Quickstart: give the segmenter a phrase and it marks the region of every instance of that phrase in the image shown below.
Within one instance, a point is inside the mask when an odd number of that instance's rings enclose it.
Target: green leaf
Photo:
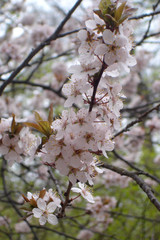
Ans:
[[[26,202],[30,202],[28,198],[23,194],[22,195],[22,196]]]
[[[44,145],[48,140],[49,139],[45,136],[43,136],[42,139],[42,145]]]
[[[112,27],[117,26],[118,26],[118,23],[115,18],[108,14],[106,14],[105,17],[105,22],[111,23],[110,24]]]
[[[93,10],[93,12],[97,15],[102,19],[103,19],[103,16],[101,11],[99,10]]]
[[[101,11],[104,16],[107,12],[108,8],[111,3],[111,1],[109,0],[101,0],[99,4],[99,8]]]
[[[35,123],[25,122],[23,123],[29,127],[31,127],[39,131],[40,132],[42,132],[44,130],[41,128],[42,127]]]
[[[12,114],[13,119],[12,120],[11,127],[11,131],[14,135],[15,131],[15,128],[16,124],[15,120],[15,116],[16,115]]]
[[[35,199],[32,197],[32,199],[30,201],[31,206],[36,207],[37,207],[37,203]]]
[[[39,194],[39,198],[42,198],[43,200],[43,196],[44,197],[46,193],[46,189],[42,189],[44,190],[41,190]]]
[[[119,25],[123,22],[128,18],[128,14],[123,14],[123,15],[119,21],[119,23],[118,21]]]
[[[41,121],[43,121],[42,117],[40,116],[38,112],[35,111],[34,113],[35,115],[36,122]]]
[[[48,121],[39,121],[38,123],[42,130],[41,131],[42,133],[48,137],[52,134],[52,130]]]
[[[115,18],[118,22],[121,17],[126,5],[126,2],[122,3],[118,8],[117,10],[116,8],[115,14]]]
[[[15,127],[15,134],[19,134],[21,130],[23,127],[24,126],[20,123],[17,123]]]

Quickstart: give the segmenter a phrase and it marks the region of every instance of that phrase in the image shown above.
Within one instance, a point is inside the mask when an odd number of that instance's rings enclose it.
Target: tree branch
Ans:
[[[146,194],[155,207],[160,211],[160,203],[157,199],[153,193],[153,191],[150,186],[146,183],[139,177],[137,172],[131,172],[119,167],[114,166],[107,163],[105,163],[104,162],[103,167],[119,174],[122,176],[127,176],[133,179]]]
[[[113,139],[123,133],[129,131],[129,128],[133,126],[137,123],[142,122],[145,117],[150,113],[155,110],[157,110],[158,112],[160,105],[159,103],[158,105],[152,108],[143,114],[137,119],[133,121],[128,124],[127,125],[127,126],[120,131],[115,134],[113,138]]]
[[[3,84],[1,85],[0,90],[0,96],[1,96],[4,90],[8,84],[10,84],[20,71],[21,72],[22,69],[27,66],[32,58],[41,50],[46,46],[50,44],[50,42],[57,39],[59,34],[63,28],[66,23],[69,19],[73,13],[83,0],[78,0],[68,13],[61,23],[59,25],[55,31],[51,36],[41,43],[34,49],[32,50],[28,56],[17,68]]]

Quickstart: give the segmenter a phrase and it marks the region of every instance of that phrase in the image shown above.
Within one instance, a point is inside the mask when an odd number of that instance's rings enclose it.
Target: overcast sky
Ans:
[[[32,7],[37,9],[41,9],[41,10],[43,9],[47,11],[51,10],[50,9],[49,4],[46,2],[50,2],[49,1],[43,0],[26,0],[26,6],[27,4],[29,8],[33,8]],[[63,7],[66,11],[70,9],[72,5],[73,6],[77,0],[57,0],[59,1],[55,0],[56,1],[51,0],[50,1],[53,4],[54,3],[58,4],[57,3]],[[86,0],[82,2],[82,5],[86,7],[90,6],[91,4],[91,0]]]

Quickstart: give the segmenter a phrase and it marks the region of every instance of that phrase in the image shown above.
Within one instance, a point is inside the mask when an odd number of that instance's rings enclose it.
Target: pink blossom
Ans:
[[[94,235],[92,231],[86,230],[81,230],[78,235],[77,238],[80,239],[85,240],[83,239],[87,240],[90,240],[93,236]]]
[[[11,137],[10,138],[8,134],[4,134],[2,138],[2,144],[0,146],[0,154],[3,155],[4,155],[5,160],[7,160],[9,164],[9,166],[12,166],[14,162],[20,162],[22,161],[22,157],[19,155],[23,154],[23,149],[18,146],[18,142],[19,140],[18,136],[15,135]]]
[[[89,190],[87,189],[83,183],[78,182],[79,188],[73,187],[71,190],[74,192],[80,193],[83,198],[84,198],[89,202],[94,203],[93,197]]]
[[[53,202],[51,202],[47,204],[46,203],[43,199],[39,198],[37,201],[37,207],[39,208],[33,208],[32,212],[33,212],[34,217],[39,218],[39,221],[40,225],[44,225],[46,222],[47,220],[50,224],[54,225],[58,224],[58,222],[57,217],[53,214],[52,214],[55,210],[57,207],[55,203]]]
[[[15,226],[15,231],[18,233],[27,233],[31,231],[31,230],[28,225],[25,221],[21,221],[23,222],[16,223]]]

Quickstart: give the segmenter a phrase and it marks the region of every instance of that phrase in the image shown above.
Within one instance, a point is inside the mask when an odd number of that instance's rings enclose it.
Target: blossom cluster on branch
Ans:
[[[125,98],[121,91],[122,87],[119,77],[124,74],[129,73],[131,67],[136,64],[135,58],[130,54],[133,47],[132,36],[133,31],[128,19],[133,10],[126,1],[113,1],[101,0],[97,8],[93,13],[93,18],[85,22],[86,28],[78,32],[78,37],[80,44],[78,51],[79,55],[79,62],[70,68],[71,77],[68,82],[63,85],[62,91],[67,98],[63,107],[70,108],[63,111],[59,119],[53,120],[53,113],[51,108],[48,119],[49,120],[45,120],[35,111],[35,122],[30,122],[22,120],[15,120],[15,116],[7,120],[1,118],[0,129],[0,153],[9,164],[10,166],[15,162],[21,162],[24,155],[31,158],[40,157],[43,163],[59,171],[63,175],[68,177],[70,184],[66,192],[66,198],[63,202],[53,194],[52,190],[47,191],[43,190],[38,194],[33,194],[29,193],[24,198],[27,204],[30,205],[30,210],[26,209],[27,213],[27,217],[32,216],[39,219],[39,224],[44,225],[47,221],[54,225],[58,223],[57,217],[53,214],[55,210],[59,208],[61,212],[60,216],[64,216],[65,209],[69,203],[74,200],[69,198],[70,190],[78,193],[90,202],[94,203],[93,197],[85,188],[84,182],[93,186],[93,178],[98,174],[104,172],[99,167],[98,155],[103,155],[107,157],[107,152],[114,150],[114,132],[119,129],[121,124],[120,117],[120,111],[123,107],[123,98]],[[42,138],[30,132],[28,126],[43,134]],[[96,204],[105,205],[105,200],[101,202],[101,199],[96,198]],[[78,182],[80,188],[71,187]],[[72,108],[73,103],[77,109]],[[92,214],[97,214],[96,210]],[[98,213],[100,218],[101,213]]]

